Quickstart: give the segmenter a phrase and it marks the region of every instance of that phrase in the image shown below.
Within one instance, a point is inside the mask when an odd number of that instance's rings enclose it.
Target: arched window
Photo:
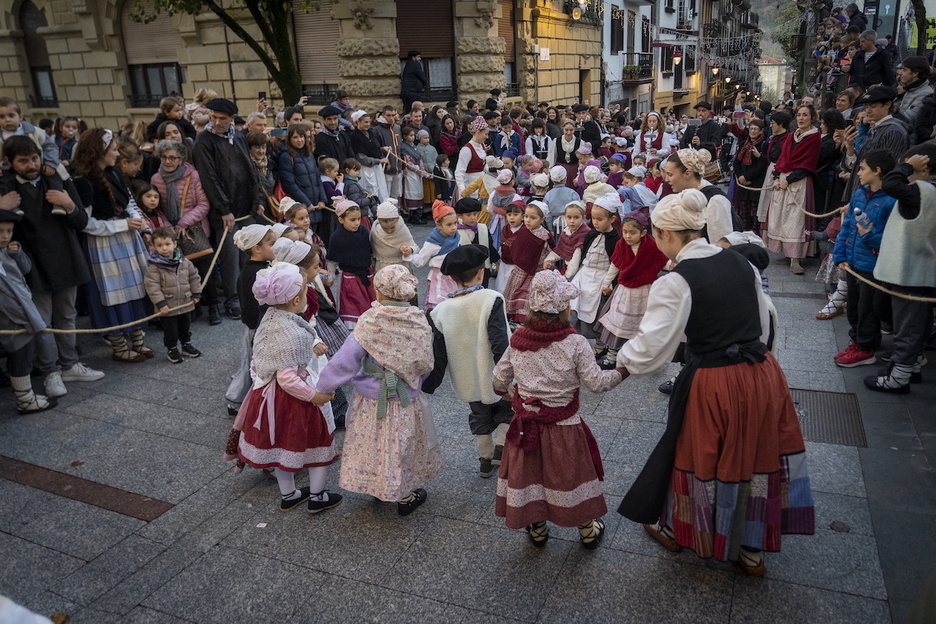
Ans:
[[[26,0],[21,7],[19,19],[21,29],[24,35],[24,43],[27,61],[31,76],[33,86],[32,103],[33,107],[54,107],[58,105],[47,46],[43,37],[38,33],[38,29],[48,25],[45,16],[31,0]]]
[[[182,85],[185,81],[182,69],[178,63],[178,50],[184,46],[181,37],[167,14],[161,13],[150,23],[135,22],[131,17],[135,4],[132,0],[127,0],[123,6],[121,14],[121,35],[130,78],[132,105],[140,107],[157,107],[162,98],[171,95],[178,95],[182,93]]]
[[[311,7],[308,11],[295,7],[303,5],[297,0],[293,0],[293,26],[298,66],[303,86],[303,95],[309,96],[309,104],[326,104],[330,102],[339,86],[338,66],[338,57],[335,51],[340,36],[338,19],[331,19],[328,3],[322,1],[320,10]]]

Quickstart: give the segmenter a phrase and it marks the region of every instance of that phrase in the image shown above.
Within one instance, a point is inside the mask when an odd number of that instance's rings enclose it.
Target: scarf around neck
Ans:
[[[398,216],[395,230],[389,235],[378,221],[374,224],[370,236],[371,243],[375,254],[379,261],[397,263],[402,261],[402,254],[398,247],[405,245],[413,249],[417,248],[414,240],[403,219]]]
[[[378,365],[395,374],[413,389],[419,387],[420,377],[432,371],[434,365],[432,332],[425,315],[420,308],[409,305],[385,305],[374,301],[371,308],[360,315],[353,336],[361,346]]]
[[[578,229],[573,233],[566,226],[560,236],[555,248],[556,254],[565,261],[570,262],[576,249],[581,249],[584,243],[585,237],[591,229],[587,224],[582,223]]]
[[[253,357],[252,366],[254,377],[254,387],[259,388],[273,380],[278,371],[293,368],[305,368],[312,359],[317,357],[312,350],[317,339],[314,327],[301,316],[270,306],[265,313],[256,331],[253,346]]]
[[[568,324],[557,321],[534,321],[517,329],[511,336],[510,345],[513,349],[523,352],[538,351],[564,339],[568,336],[576,333],[574,328]]]
[[[190,165],[183,163],[171,172],[167,172],[161,164],[159,172],[166,186],[166,198],[165,213],[167,218],[172,225],[177,225],[178,222],[184,208],[180,202],[179,192],[176,183],[185,177],[187,169]]]
[[[652,236],[648,235],[643,237],[635,254],[631,246],[622,239],[618,241],[611,258],[611,263],[619,269],[617,283],[627,288],[639,288],[655,281],[659,273],[668,261],[667,257],[658,249]]]
[[[440,250],[437,255],[443,256],[453,251],[459,246],[461,238],[457,230],[452,235],[448,237],[443,236],[440,230],[436,227],[432,231],[427,238],[426,241],[440,247]]]

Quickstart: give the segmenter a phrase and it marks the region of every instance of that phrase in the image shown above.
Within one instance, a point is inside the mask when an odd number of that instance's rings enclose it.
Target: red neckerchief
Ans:
[[[520,328],[511,335],[510,346],[519,351],[538,351],[554,343],[562,340],[568,336],[576,333],[572,326],[556,321],[536,321]]]

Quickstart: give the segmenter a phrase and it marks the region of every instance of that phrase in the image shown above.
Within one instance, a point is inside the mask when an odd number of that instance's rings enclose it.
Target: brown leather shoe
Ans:
[[[737,567],[746,574],[753,577],[762,577],[766,571],[766,566],[762,556],[756,565],[752,565],[749,560],[747,560],[742,552],[737,560],[734,562]]]
[[[681,552],[683,550],[683,546],[679,545],[674,539],[665,535],[662,531],[657,529],[651,524],[644,524],[643,526],[647,533],[651,535],[656,540],[668,550],[675,553]]]
[[[844,306],[829,314],[821,312],[817,313],[814,317],[818,320],[830,320],[842,315],[845,314],[845,310]]]

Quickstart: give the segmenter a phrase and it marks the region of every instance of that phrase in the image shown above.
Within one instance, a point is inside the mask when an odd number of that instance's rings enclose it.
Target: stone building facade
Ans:
[[[476,99],[483,103],[492,88],[506,90],[509,102],[545,101],[567,103],[580,99],[595,103],[601,102],[601,23],[573,19],[572,8],[578,4],[562,0],[434,0],[430,2],[363,0],[339,0],[331,6],[324,0],[322,10],[316,14],[293,13],[293,39],[300,71],[314,106],[330,99],[335,88],[347,89],[358,108],[399,102],[401,62],[409,49],[421,50],[430,83],[429,101]],[[213,14],[161,16],[147,25],[129,19],[134,0],[15,0],[0,7],[0,93],[17,99],[29,119],[67,114],[80,116],[90,124],[116,127],[133,119],[152,119],[159,97],[177,91],[189,100],[199,88],[210,88],[238,102],[243,114],[253,109],[258,92],[266,92],[272,106],[282,108],[279,90],[254,52]],[[237,21],[257,39],[260,30],[245,11]]]

